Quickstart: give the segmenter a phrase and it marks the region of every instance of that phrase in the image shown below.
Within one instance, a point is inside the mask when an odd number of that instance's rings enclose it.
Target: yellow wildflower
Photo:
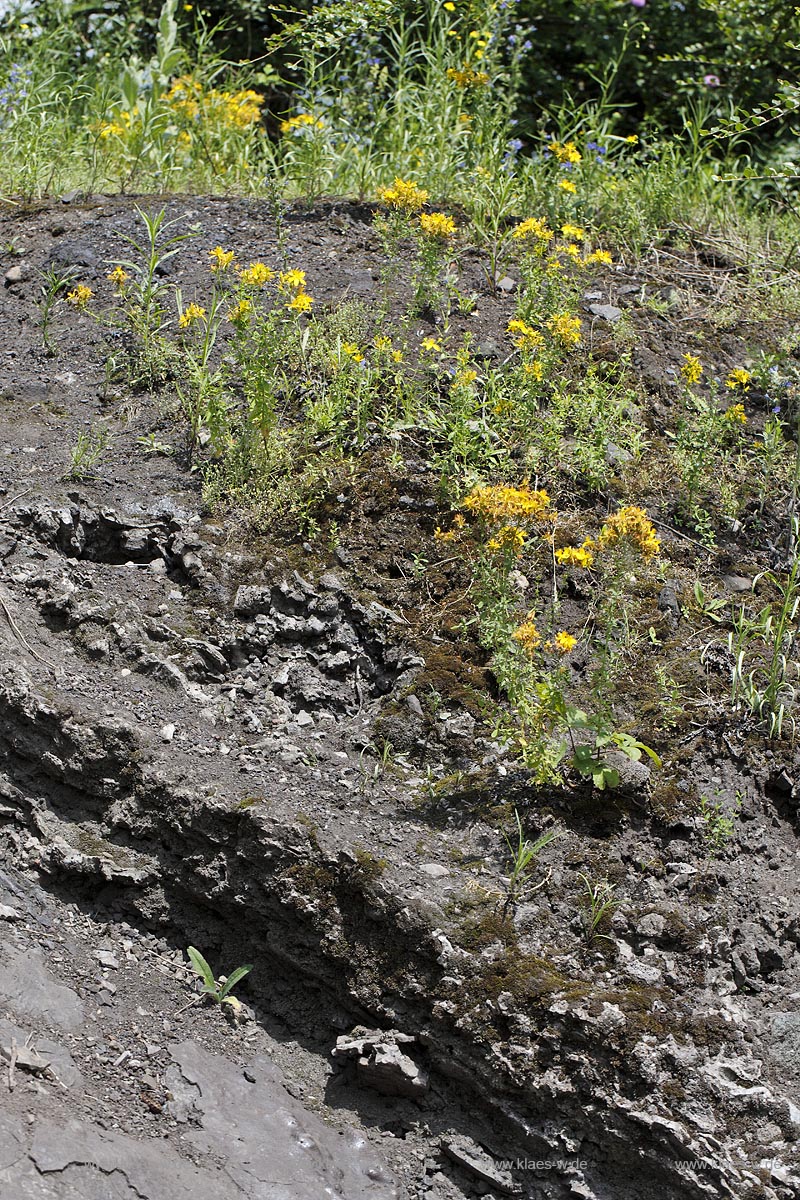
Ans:
[[[523,364],[523,369],[524,373],[532,378],[534,382],[541,382],[543,375],[543,364],[538,361],[528,361]]]
[[[575,243],[571,243],[562,247],[562,252],[574,261],[580,260],[581,251],[579,246]]]
[[[443,5],[444,10],[450,12],[455,12],[456,6],[453,0],[445,0],[445,2]]]
[[[742,368],[735,368],[730,371],[724,385],[732,390],[748,391],[749,389],[752,376],[748,371]]]
[[[577,194],[577,186],[570,180],[562,178],[558,182],[557,186],[565,192],[572,195]]]
[[[404,360],[404,356],[402,350],[396,349],[391,351],[391,356],[392,360],[396,363],[400,363]]]
[[[530,612],[525,622],[520,625],[512,635],[513,640],[517,642],[527,654],[532,655],[541,642],[541,638],[534,620],[534,614]]]
[[[489,83],[490,77],[485,71],[477,71],[466,65],[462,69],[450,68],[447,71],[447,77],[460,88],[475,87],[481,87],[485,86]],[[475,57],[479,59],[483,56],[479,53]]]
[[[356,343],[346,342],[341,345],[342,354],[354,362],[359,363],[363,361],[364,357]]]
[[[747,424],[747,418],[744,407],[742,403],[737,403],[727,409],[723,418],[732,423],[738,423],[742,425]]]
[[[241,282],[247,286],[256,287],[262,287],[274,277],[274,272],[262,262],[252,262],[248,268],[239,269],[239,275]]]
[[[555,551],[555,559],[563,565],[587,569],[591,567],[594,561],[593,544],[590,539],[586,539],[581,547],[565,547]]]
[[[573,240],[585,240],[586,236],[585,230],[571,223],[567,222],[561,226],[561,232],[564,237]]]
[[[547,226],[545,221],[538,218],[529,218],[514,227],[511,233],[512,238],[519,240],[535,240],[545,245],[551,241],[554,235]]]
[[[682,377],[688,385],[693,385],[700,381],[703,371],[703,367],[699,357],[685,352],[683,364],[680,369]]]
[[[79,284],[66,295],[67,302],[77,309],[82,309],[87,305],[93,294],[92,289],[83,284]]]
[[[323,122],[312,114],[304,112],[288,118],[282,121],[280,127],[281,134],[286,134],[306,128],[323,128]]]
[[[624,539],[637,548],[646,560],[658,554],[660,547],[660,542],[656,535],[655,529],[643,509],[636,506],[628,506],[606,518],[597,541],[598,548],[605,548]]]
[[[545,340],[542,334],[520,319],[513,319],[508,322],[507,330],[514,338],[514,343],[518,348],[526,350],[535,350],[544,345]]]
[[[470,513],[488,522],[495,523],[506,520],[524,521],[533,520],[547,521],[553,519],[549,494],[543,490],[532,490],[527,483],[517,487],[505,484],[493,485],[476,485],[464,499],[461,506]]]
[[[437,540],[451,542],[460,538],[464,531],[466,524],[464,516],[460,513],[456,513],[453,518],[452,526],[449,531],[443,531],[438,525],[434,532],[434,536]]]
[[[562,313],[555,315],[547,321],[547,327],[551,332],[556,340],[560,342],[564,347],[570,347],[579,344],[581,339],[581,319],[568,313]]]
[[[296,293],[287,305],[288,309],[301,313],[306,312],[310,310],[314,302],[313,297],[301,290]]]
[[[251,301],[243,298],[226,314],[227,320],[234,325],[242,325],[246,324],[253,310],[253,305]]]
[[[212,272],[220,272],[224,271],[230,266],[234,259],[234,251],[227,251],[218,245],[209,252],[209,256]]]
[[[585,265],[590,265],[595,263],[605,265],[612,265],[613,261],[611,253],[605,250],[597,250],[588,254],[583,261]]]
[[[442,349],[441,343],[435,338],[430,336],[423,339],[421,343],[421,350],[428,352],[435,352],[440,353]]]
[[[383,336],[376,336],[373,341],[374,348],[379,352],[386,352],[392,350],[392,343],[390,338]]]
[[[561,631],[555,635],[554,642],[555,647],[560,653],[565,655],[570,653],[574,648],[577,643],[577,639],[566,631]]]
[[[299,292],[304,290],[306,285],[306,275],[304,271],[298,269],[294,269],[285,272],[281,272],[279,276],[279,290],[284,293],[291,292]]]
[[[526,540],[526,532],[518,526],[504,526],[487,541],[487,549],[493,553],[511,553],[516,557],[520,556]]]
[[[639,138],[637,134],[632,134],[625,138],[625,142],[633,145],[638,144]]]
[[[464,369],[457,372],[454,379],[454,384],[458,386],[469,386],[477,380],[478,374],[476,370],[472,369]]]
[[[179,327],[183,329],[188,327],[197,322],[205,319],[206,315],[206,309],[192,302],[184,309],[179,318]]]
[[[405,181],[397,177],[391,187],[382,188],[378,190],[378,198],[390,207],[399,211],[412,212],[419,212],[428,200],[428,192],[421,188],[412,181]]]
[[[126,132],[126,128],[115,121],[111,121],[100,126],[98,131],[100,139],[105,140],[113,136],[123,136]]]
[[[574,142],[571,141],[563,144],[557,141],[554,141],[549,144],[548,149],[552,153],[559,163],[567,163],[576,164],[582,162],[582,157]]]
[[[107,279],[114,284],[115,288],[120,292],[124,287],[129,278],[128,274],[121,265],[118,265],[108,274]]]
[[[433,213],[429,214],[420,214],[419,221],[423,233],[432,238],[445,240],[455,235],[456,231],[456,226],[453,218],[443,213]]]

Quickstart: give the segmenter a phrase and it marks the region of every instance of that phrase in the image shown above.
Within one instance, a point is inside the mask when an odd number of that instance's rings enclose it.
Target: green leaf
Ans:
[[[194,971],[204,981],[206,988],[216,990],[216,980],[207,961],[204,957],[196,948],[189,946],[187,949],[187,953]]]
[[[220,999],[224,1000],[233,987],[245,976],[253,969],[253,964],[237,967],[227,979],[220,992]]]

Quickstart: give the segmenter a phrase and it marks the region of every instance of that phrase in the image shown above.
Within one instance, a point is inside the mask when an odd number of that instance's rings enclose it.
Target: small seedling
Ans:
[[[586,932],[587,940],[590,945],[596,940],[601,939],[608,941],[614,941],[608,935],[598,932],[599,927],[604,920],[616,908],[615,888],[606,878],[592,882],[584,873],[579,873],[579,877],[583,881],[585,888],[586,916]]]
[[[718,800],[712,801],[704,794],[700,798],[701,837],[704,844],[707,859],[712,862],[721,855],[733,838],[735,833],[734,817],[740,809],[742,800],[741,795],[737,793],[736,801],[730,813],[726,811],[723,802]]]
[[[237,998],[231,995],[232,988],[245,976],[252,970],[253,964],[241,966],[237,968],[227,977],[222,976],[216,980],[208,962],[196,948],[189,946],[187,952],[192,968],[197,976],[202,980],[201,996],[207,996],[217,1004],[228,1004],[234,1008],[238,1007],[240,1003]]]
[[[98,463],[109,443],[110,437],[107,427],[103,427],[79,434],[76,444],[70,451],[70,467],[66,475],[67,479],[79,481],[91,478]]]
[[[508,886],[508,893],[504,907],[506,911],[515,904],[524,890],[538,890],[546,884],[549,874],[532,889],[527,888],[536,860],[540,852],[549,844],[561,836],[561,831],[557,829],[549,829],[534,842],[529,841],[523,832],[522,823],[518,812],[515,808],[514,813],[517,829],[516,845],[504,832],[503,836],[512,859],[512,869]]]

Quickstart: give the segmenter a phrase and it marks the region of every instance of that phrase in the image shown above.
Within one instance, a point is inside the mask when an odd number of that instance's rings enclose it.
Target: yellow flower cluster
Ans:
[[[485,71],[477,71],[467,65],[460,69],[452,68],[447,69],[447,78],[456,84],[459,88],[478,87],[484,87],[489,83],[490,77]]]
[[[364,357],[356,343],[344,342],[341,347],[341,351],[343,356],[357,364],[362,362]]]
[[[523,363],[523,369],[524,373],[532,378],[536,382],[541,382],[544,372],[543,364],[539,361],[527,361]]]
[[[421,350],[424,352],[437,353],[441,353],[442,349],[441,342],[432,336],[428,336],[423,339],[421,343]]]
[[[555,551],[555,559],[563,565],[587,569],[593,565],[594,559],[594,544],[590,539],[586,539],[581,547],[565,547]]]
[[[660,551],[660,542],[656,535],[655,528],[642,508],[635,506],[627,506],[606,518],[597,540],[597,549],[603,549],[622,540],[626,541],[639,550],[645,559],[653,558]]]
[[[262,287],[268,282],[274,278],[274,272],[262,262],[259,261],[251,263],[249,267],[240,269],[238,273],[241,281],[245,286],[252,287]]]
[[[546,246],[554,236],[553,232],[547,227],[546,222],[538,218],[529,218],[514,227],[511,233],[513,239],[523,241],[534,240]]]
[[[748,371],[742,368],[735,368],[730,371],[725,383],[726,387],[733,390],[749,391],[750,384],[752,377]]]
[[[573,195],[577,194],[577,187],[575,183],[567,179],[563,178],[558,181],[557,186],[566,193]]]
[[[561,232],[564,237],[569,239],[581,241],[586,239],[586,234],[585,230],[571,223],[567,222],[561,226]]]
[[[535,613],[529,613],[526,619],[514,632],[512,636],[514,641],[518,643],[527,654],[532,655],[541,642],[541,638],[534,619]]]
[[[287,303],[287,308],[298,313],[308,312],[314,303],[313,298],[305,291],[306,281],[306,276],[304,271],[297,269],[294,269],[280,273],[278,287],[280,292],[290,297]]]
[[[527,535],[521,527],[508,525],[501,528],[487,541],[487,549],[492,553],[512,553],[516,558],[520,555],[524,546]]]
[[[225,271],[233,262],[234,258],[234,251],[227,251],[218,245],[209,252],[210,267],[211,271],[216,273]]]
[[[554,640],[555,647],[560,653],[565,655],[570,653],[574,648],[577,643],[577,639],[566,631],[561,631],[555,635]]]
[[[467,387],[473,384],[478,379],[478,372],[474,369],[469,368],[457,371],[454,377],[454,386]]]
[[[122,291],[129,278],[128,274],[121,265],[118,265],[108,274],[107,279],[112,282],[118,291]]]
[[[738,423],[742,425],[747,424],[747,418],[743,403],[736,403],[727,409],[723,418],[731,423]]]
[[[179,318],[179,327],[183,329],[188,328],[197,322],[205,319],[206,315],[206,309],[193,302],[184,309]]]
[[[249,89],[232,92],[213,89],[205,91],[201,83],[189,74],[175,80],[163,99],[177,114],[190,121],[213,120],[232,128],[245,129],[260,122],[264,96]]]
[[[563,144],[555,140],[548,145],[548,149],[553,155],[559,163],[565,163],[576,164],[582,162],[582,156],[578,150],[574,142],[570,141]]]
[[[253,310],[253,303],[249,300],[242,297],[237,303],[226,315],[228,321],[233,324],[239,326],[243,326],[248,322]]]
[[[476,485],[462,502],[462,507],[472,514],[487,522],[495,523],[511,520],[531,520],[550,521],[554,515],[550,507],[550,497],[545,490],[533,490],[526,483],[520,487],[504,484],[498,485]]]
[[[280,125],[280,130],[283,135],[306,128],[323,128],[323,121],[312,114],[304,112],[288,118],[282,121]]]
[[[699,382],[703,372],[703,367],[699,357],[685,352],[683,364],[680,369],[683,378],[687,384],[691,386]]]
[[[301,289],[288,301],[287,306],[290,310],[300,313],[309,312],[314,302],[313,297]]]
[[[448,531],[443,531],[438,525],[434,532],[434,537],[438,540],[445,542],[452,542],[457,540],[462,534],[466,526],[465,517],[460,513],[456,513],[453,519],[452,528]]]
[[[79,284],[67,294],[66,299],[72,306],[78,309],[82,309],[87,305],[93,294],[92,289],[83,284]]]
[[[456,226],[453,218],[443,213],[420,214],[419,221],[422,232],[431,238],[445,240],[455,235],[456,231]]]
[[[584,257],[583,262],[584,267],[595,263],[605,265],[612,265],[613,260],[611,253],[605,250],[595,250]]]
[[[294,269],[285,272],[281,272],[279,276],[279,289],[283,292],[295,292],[304,290],[306,285],[306,275],[304,271],[299,269]]]
[[[378,190],[378,198],[390,207],[399,211],[412,212],[419,212],[428,200],[428,192],[421,188],[412,181],[405,181],[397,177],[391,187],[382,188]]]
[[[559,343],[566,348],[579,344],[581,339],[581,319],[568,313],[555,314],[548,320],[547,327]]]
[[[521,319],[513,319],[508,322],[507,330],[514,338],[514,343],[519,349],[528,350],[535,350],[543,346],[545,342],[543,335]]]

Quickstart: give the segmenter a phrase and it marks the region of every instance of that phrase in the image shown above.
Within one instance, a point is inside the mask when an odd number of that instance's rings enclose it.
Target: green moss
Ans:
[[[260,804],[266,803],[264,796],[248,796],[239,801],[234,804],[233,808],[240,811],[244,811]]]
[[[354,847],[354,853],[357,862],[350,876],[351,881],[356,882],[362,886],[368,886],[376,881],[384,872],[388,866],[388,860],[377,857],[364,847]]]

